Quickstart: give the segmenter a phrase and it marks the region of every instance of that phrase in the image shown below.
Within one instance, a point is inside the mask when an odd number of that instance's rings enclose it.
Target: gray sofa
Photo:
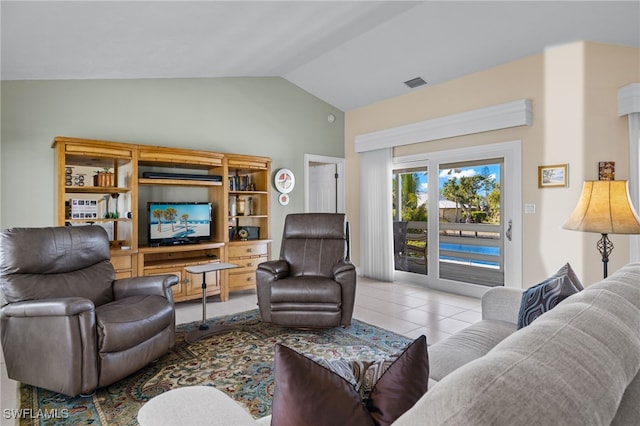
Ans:
[[[497,288],[488,291],[482,299],[483,320],[443,341],[429,347],[430,381],[429,390],[412,408],[395,421],[393,425],[610,425],[640,425],[640,263],[633,263],[622,268],[608,278],[568,298],[525,328],[515,331],[522,292],[513,289]],[[138,418],[141,424],[163,424],[159,419],[170,420],[170,416],[196,424],[269,424],[269,417],[254,421],[246,411],[223,393],[210,387],[177,389],[157,397],[141,409]],[[185,420],[193,406],[206,402],[208,415]]]

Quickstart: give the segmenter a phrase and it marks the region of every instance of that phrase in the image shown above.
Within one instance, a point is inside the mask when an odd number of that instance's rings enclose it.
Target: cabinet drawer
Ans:
[[[114,256],[113,258],[112,256],[110,261],[116,271],[129,270],[130,270],[132,266],[131,257],[129,256]]]
[[[266,255],[268,248],[266,243],[246,245],[233,245],[229,247],[228,252],[228,256],[230,259],[243,257],[260,256]]]
[[[234,269],[232,273],[246,272],[251,271],[256,271],[257,265],[263,262],[267,261],[267,256],[260,256],[258,257],[253,257],[238,259],[234,260],[234,264],[238,265],[238,268]]]
[[[229,285],[230,289],[237,289],[254,288],[256,284],[256,275],[254,270],[250,272],[240,273],[229,273]]]

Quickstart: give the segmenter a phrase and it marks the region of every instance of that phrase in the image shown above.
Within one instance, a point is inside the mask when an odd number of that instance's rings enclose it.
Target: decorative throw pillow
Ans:
[[[281,344],[275,345],[275,391],[272,404],[272,426],[290,425],[334,425],[339,418],[339,424],[360,425],[389,425],[415,404],[427,390],[429,371],[426,338],[421,336],[408,346],[403,352],[392,359],[378,362],[321,361],[317,362]],[[367,398],[363,400],[359,392],[367,375],[371,378],[378,376],[377,381],[372,386]]]
[[[544,313],[550,310],[567,297],[582,290],[582,285],[568,263],[567,263],[555,274],[539,284],[524,291],[518,317],[517,330],[530,324],[537,318]]]
[[[429,371],[426,336],[421,336],[408,347],[392,361],[383,361],[380,367],[375,363],[367,369],[368,373],[374,368],[373,378],[378,377],[366,402],[367,407],[376,425],[390,425],[405,412],[411,408],[427,391]]]
[[[582,291],[584,288],[573,269],[571,267],[569,263],[567,263],[558,270],[554,276],[560,276],[567,275],[571,283],[576,289],[578,291]]]

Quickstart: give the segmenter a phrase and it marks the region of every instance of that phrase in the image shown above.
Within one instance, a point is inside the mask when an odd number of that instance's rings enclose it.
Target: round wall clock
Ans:
[[[294,175],[291,170],[282,168],[276,172],[274,180],[274,184],[277,190],[282,194],[286,194],[292,191],[295,185],[295,179]]]

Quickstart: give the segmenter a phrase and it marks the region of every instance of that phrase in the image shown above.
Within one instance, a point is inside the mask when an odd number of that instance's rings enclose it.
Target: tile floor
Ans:
[[[398,282],[380,282],[360,277],[358,281],[354,318],[372,324],[411,338],[416,338],[422,334],[426,335],[429,345],[439,341],[481,319],[481,307],[479,299],[473,298],[427,289],[410,284]],[[233,293],[227,302],[221,303],[213,298],[207,305],[207,318],[258,308],[255,291]],[[18,424],[7,417],[5,409],[17,408],[17,382],[7,378],[3,356],[2,359],[0,384],[2,413],[0,417],[0,426]],[[177,324],[202,320],[202,306],[199,300],[176,304],[176,320]]]

